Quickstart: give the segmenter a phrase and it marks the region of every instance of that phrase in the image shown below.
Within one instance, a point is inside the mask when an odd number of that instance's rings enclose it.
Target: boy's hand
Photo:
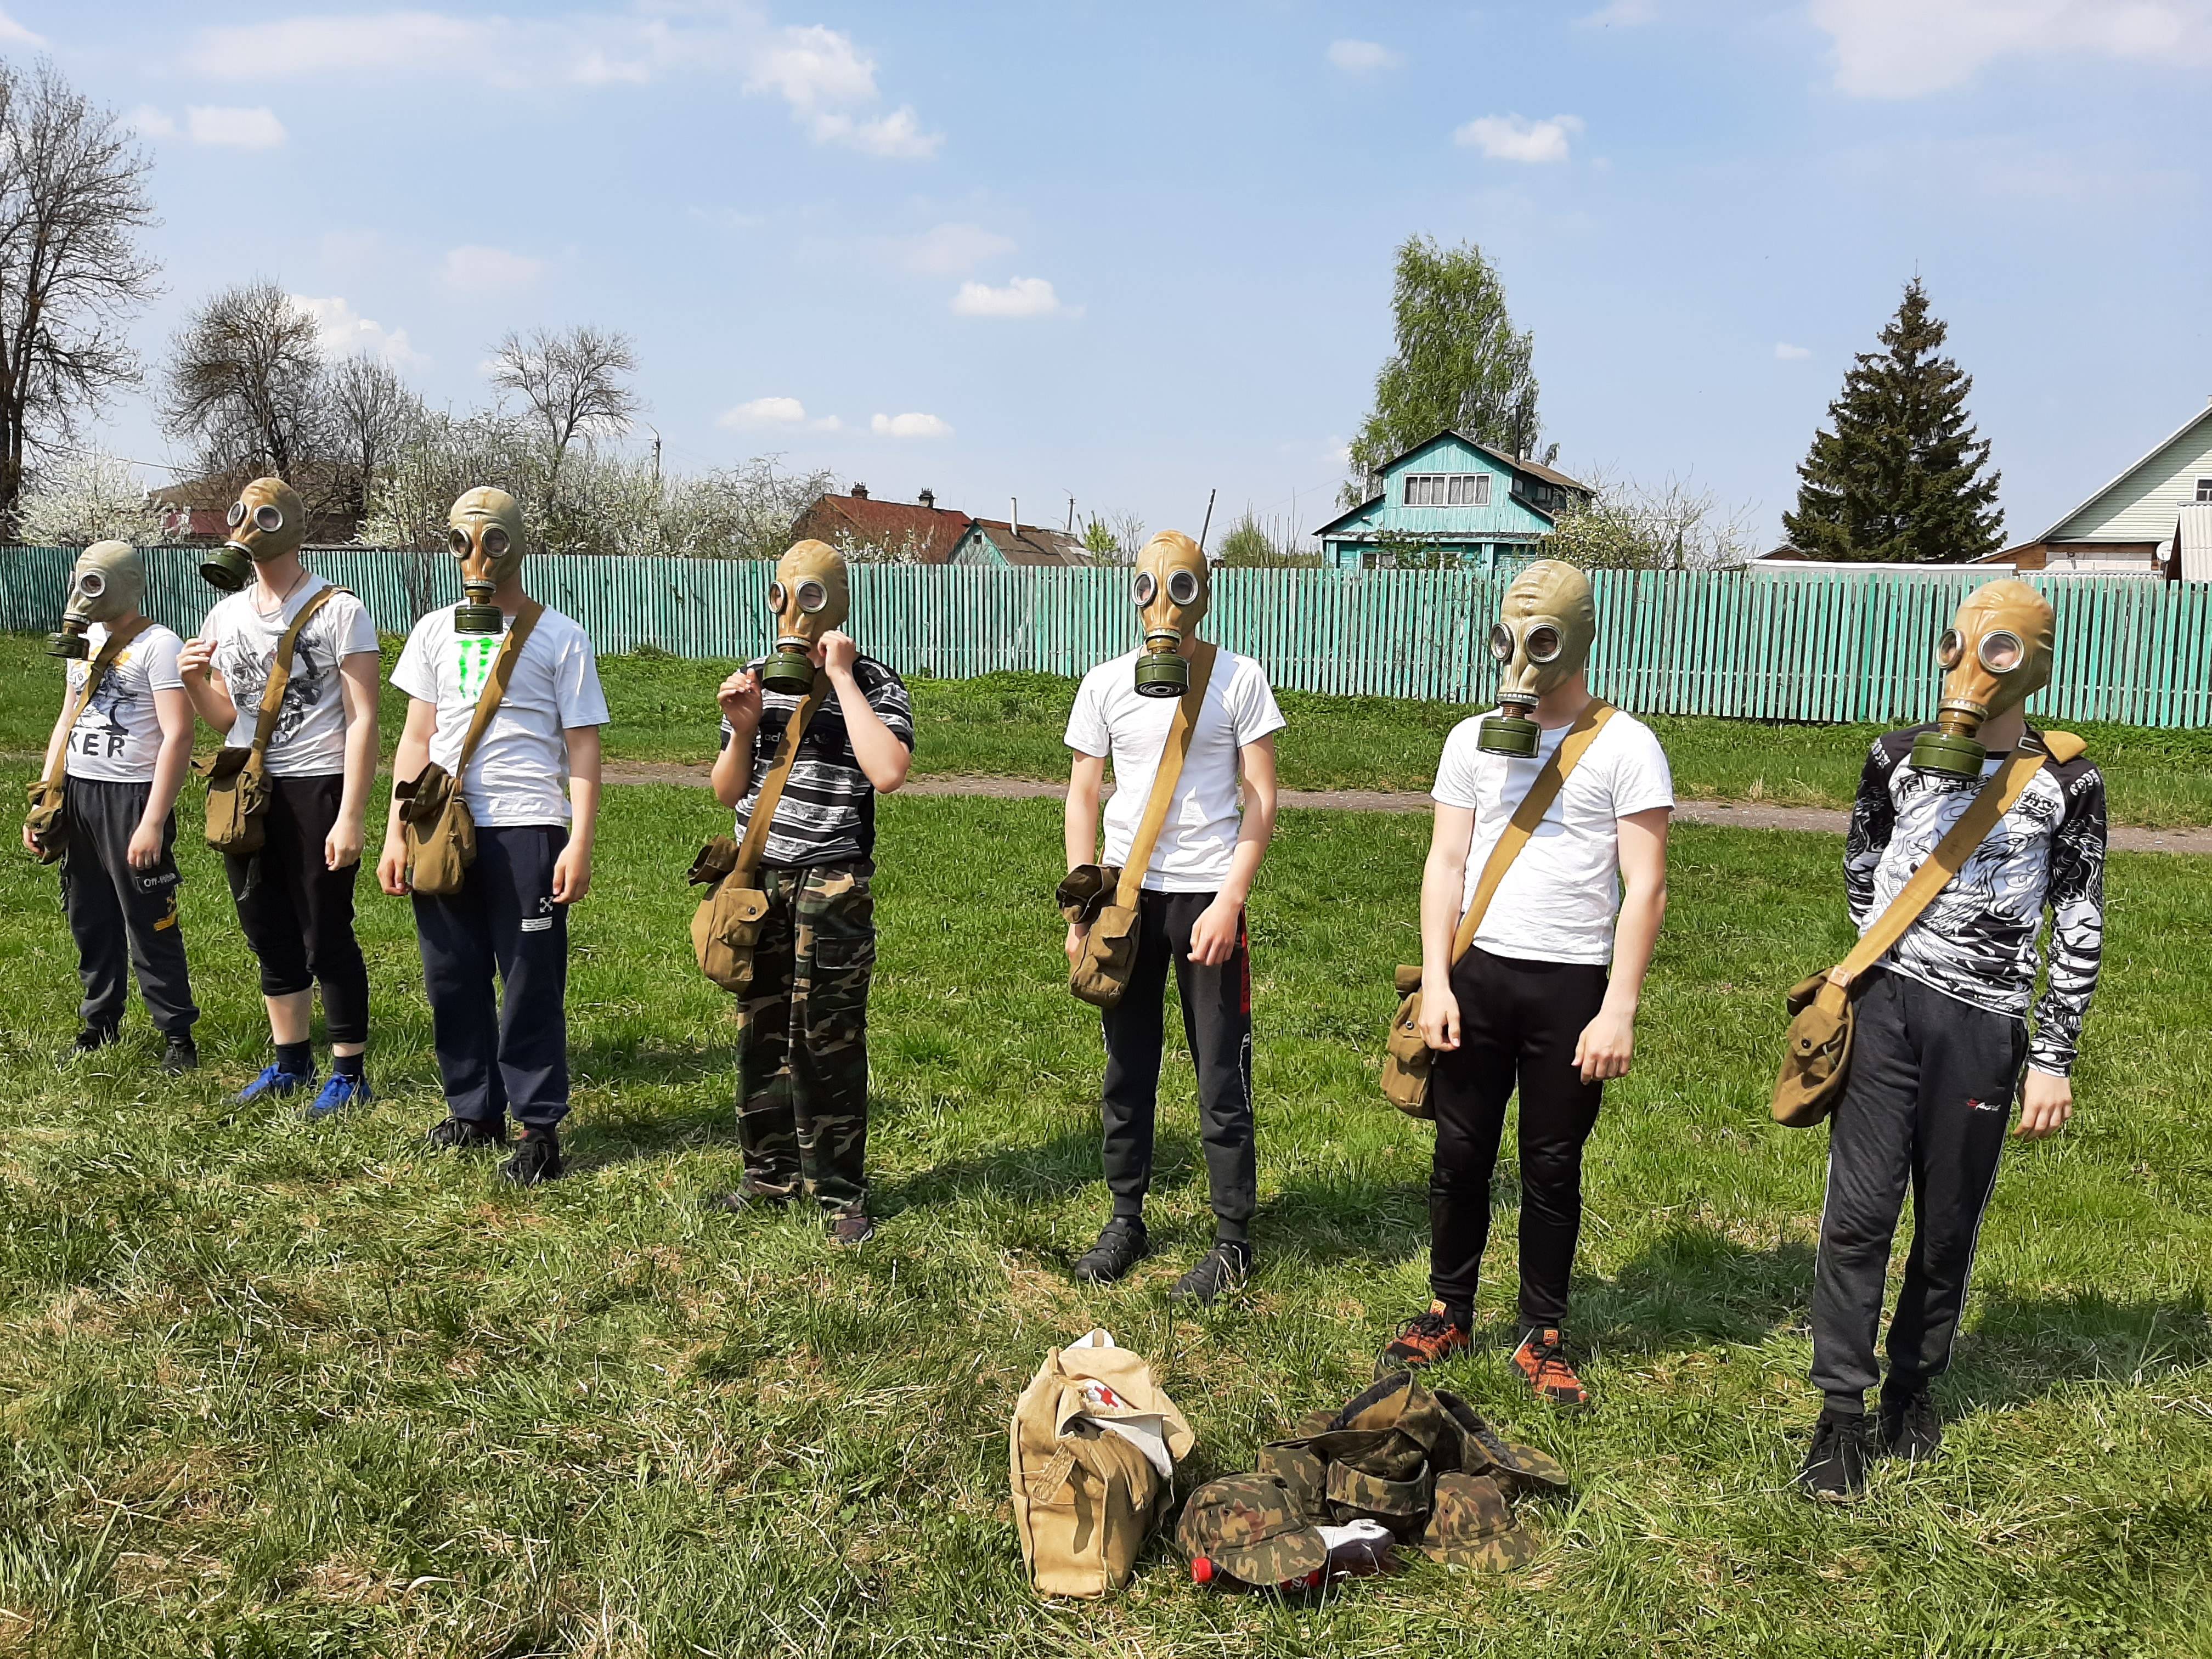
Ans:
[[[1634,1014],[1602,1006],[1600,1012],[1585,1028],[1578,1039],[1573,1060],[1584,1084],[1610,1080],[1625,1076],[1631,1068],[1634,1042]]]
[[[1088,925],[1071,923],[1068,927],[1065,949],[1072,969],[1079,963],[1084,951],[1088,931]]]
[[[22,844],[26,851],[35,856],[39,854],[39,848],[29,826],[27,822],[22,827],[21,832]]]
[[[405,846],[403,837],[388,837],[383,847],[376,869],[376,875],[381,890],[389,896],[405,896],[410,890],[406,873],[407,866]]]
[[[859,654],[856,642],[848,635],[840,630],[831,630],[824,635],[817,647],[818,664],[833,678],[849,677],[852,673]]]
[[[325,851],[327,868],[334,872],[358,864],[364,850],[365,833],[362,823],[342,815],[326,837]]]
[[[1425,982],[1420,993],[1419,1025],[1424,1041],[1432,1051],[1449,1052],[1455,1050],[1460,1045],[1461,1016],[1455,995],[1447,984],[1431,988]]]
[[[213,647],[211,643],[195,637],[184,642],[177,661],[180,677],[204,681],[211,665]]]
[[[159,862],[163,838],[163,825],[158,823],[150,823],[142,821],[135,829],[127,845],[126,860],[132,868],[142,871],[152,869]]]
[[[588,892],[591,883],[591,860],[589,848],[572,840],[558,856],[553,872],[551,897],[556,903],[571,905],[581,901]]]
[[[745,736],[757,730],[763,713],[763,702],[757,673],[746,669],[727,677],[718,690],[717,699],[723,716],[736,733]]]
[[[1231,903],[1218,896],[1201,914],[1193,927],[1188,959],[1199,966],[1218,966],[1228,961],[1237,947],[1243,915],[1242,903]]]
[[[2019,1121],[2013,1133],[2017,1139],[2045,1139],[2063,1130],[2073,1114],[2073,1098],[2069,1079],[2030,1067],[2026,1071],[2021,1085],[2021,1109]]]

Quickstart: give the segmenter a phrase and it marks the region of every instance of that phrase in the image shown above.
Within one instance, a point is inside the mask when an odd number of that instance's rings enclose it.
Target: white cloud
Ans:
[[[899,263],[908,270],[925,275],[943,276],[965,273],[988,260],[1015,252],[1017,244],[1010,238],[987,230],[971,222],[945,222],[915,235],[900,239],[893,245]]]
[[[391,329],[360,315],[343,297],[320,298],[293,295],[289,296],[295,307],[313,319],[318,325],[319,343],[326,356],[342,356],[364,353],[379,356],[397,368],[421,366],[429,360],[411,346],[404,329]]]
[[[1478,118],[1455,130],[1454,139],[1461,146],[1476,148],[1488,159],[1535,164],[1565,162],[1569,158],[1570,138],[1583,132],[1585,123],[1578,117],[1566,113],[1540,120],[1510,114]]]
[[[717,418],[717,426],[727,429],[755,429],[781,427],[793,428],[803,427],[816,431],[835,432],[842,429],[842,419],[834,415],[810,419],[800,399],[774,395],[757,398],[729,409]]]
[[[501,31],[499,24],[417,10],[333,16],[281,18],[258,23],[204,29],[184,56],[184,66],[191,73],[211,79],[275,82],[320,75],[356,76],[385,69],[419,72],[423,65],[498,60],[493,50]]]
[[[143,136],[151,138],[175,137],[179,131],[178,124],[172,116],[150,105],[142,105],[132,110],[125,118],[125,123]]]
[[[509,291],[530,285],[543,272],[544,261],[495,247],[479,245],[466,245],[450,249],[444,262],[443,274],[448,286],[468,293],[493,294]]]
[[[782,27],[767,46],[755,52],[743,89],[748,93],[771,93],[781,97],[815,143],[841,145],[887,159],[928,159],[942,146],[943,135],[924,132],[914,109],[908,106],[874,118],[861,118],[852,107],[875,103],[878,96],[873,60],[862,55],[847,33],[819,25],[792,26]]]
[[[1351,39],[1340,39],[1332,42],[1327,49],[1328,61],[1338,70],[1351,74],[1364,75],[1399,67],[1404,61],[1402,54],[1378,43]]]
[[[1650,23],[1657,19],[1658,9],[1655,0],[1611,0],[1609,3],[1576,20],[1577,26],[1583,27],[1633,27]]]
[[[2197,65],[2212,64],[2212,0],[1810,0],[1810,21],[1831,37],[1835,58],[1835,85],[1845,93],[1865,97],[1909,98],[1960,85],[1990,63],[2008,58],[2074,58],[2090,56]]]
[[[45,38],[17,21],[3,10],[0,10],[0,43],[33,46],[46,45]]]
[[[1798,361],[1809,358],[1812,355],[1811,349],[1802,346],[1778,341],[1773,347],[1773,356],[1778,361]]]
[[[951,301],[951,309],[957,314],[974,317],[1021,318],[1048,316],[1060,313],[1063,308],[1052,283],[1045,278],[1016,276],[1003,288],[993,288],[975,281],[963,282]]]
[[[930,439],[951,437],[953,428],[936,415],[917,412],[908,412],[891,416],[879,412],[872,417],[869,429],[877,435],[901,439]]]
[[[186,107],[186,131],[194,143],[252,149],[276,148],[286,143],[287,132],[271,110],[265,106],[240,107],[197,106]]]

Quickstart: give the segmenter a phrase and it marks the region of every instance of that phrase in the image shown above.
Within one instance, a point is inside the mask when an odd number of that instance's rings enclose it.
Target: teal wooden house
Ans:
[[[1341,568],[1389,568],[1398,563],[1402,554],[1418,550],[1424,556],[1486,569],[1535,556],[1561,510],[1594,496],[1590,488],[1535,461],[1515,457],[1448,428],[1387,462],[1376,479],[1376,494],[1316,531],[1327,566]]]

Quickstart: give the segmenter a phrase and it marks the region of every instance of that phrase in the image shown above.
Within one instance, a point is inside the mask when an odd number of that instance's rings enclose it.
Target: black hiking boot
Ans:
[[[71,1047],[62,1057],[64,1063],[84,1057],[118,1042],[119,1039],[119,1028],[112,1024],[88,1024],[82,1028],[74,1038]]]
[[[1929,1392],[1924,1384],[1893,1382],[1885,1385],[1879,1404],[1876,1443],[1881,1455],[1917,1463],[1934,1458],[1940,1448],[1943,1435]]]
[[[1803,1493],[1816,1502],[1838,1504],[1856,1504],[1865,1493],[1869,1448],[1867,1423],[1863,1414],[1825,1409],[1816,1425],[1808,1453],[1796,1479]]]
[[[449,1115],[426,1132],[425,1140],[434,1149],[471,1150],[495,1148],[507,1144],[503,1121],[495,1126]]]
[[[1177,1280],[1171,1295],[1176,1299],[1194,1302],[1202,1307],[1212,1304],[1222,1294],[1241,1289],[1249,1274],[1252,1261],[1251,1247],[1243,1243],[1224,1241],[1218,1243],[1202,1261]]]
[[[1078,1259],[1073,1267],[1074,1276],[1082,1282],[1095,1285],[1111,1284],[1126,1275],[1146,1253],[1148,1243],[1145,1224],[1140,1218],[1115,1217],[1103,1228],[1093,1245]]]
[[[199,1066],[199,1055],[194,1039],[188,1034],[168,1036],[159,1069],[165,1074],[174,1076],[194,1071]]]
[[[565,1172],[556,1131],[550,1129],[526,1129],[514,1153],[500,1168],[500,1175],[518,1186],[531,1186],[558,1178]]]

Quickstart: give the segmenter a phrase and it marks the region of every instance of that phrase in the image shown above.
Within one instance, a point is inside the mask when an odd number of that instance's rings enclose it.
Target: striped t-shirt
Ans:
[[[852,750],[844,714],[834,689],[830,689],[810,721],[769,830],[763,863],[772,866],[801,867],[872,858],[875,836],[875,792]],[[803,698],[763,688],[763,716],[756,733],[749,790],[736,809],[734,834],[742,838],[789,720]],[[865,654],[854,662],[854,678],[874,712],[910,750],[915,744],[911,706],[906,688],[896,672]],[[726,720],[721,723],[721,744],[726,746],[733,733]],[[757,672],[767,660],[760,658],[747,665]]]

